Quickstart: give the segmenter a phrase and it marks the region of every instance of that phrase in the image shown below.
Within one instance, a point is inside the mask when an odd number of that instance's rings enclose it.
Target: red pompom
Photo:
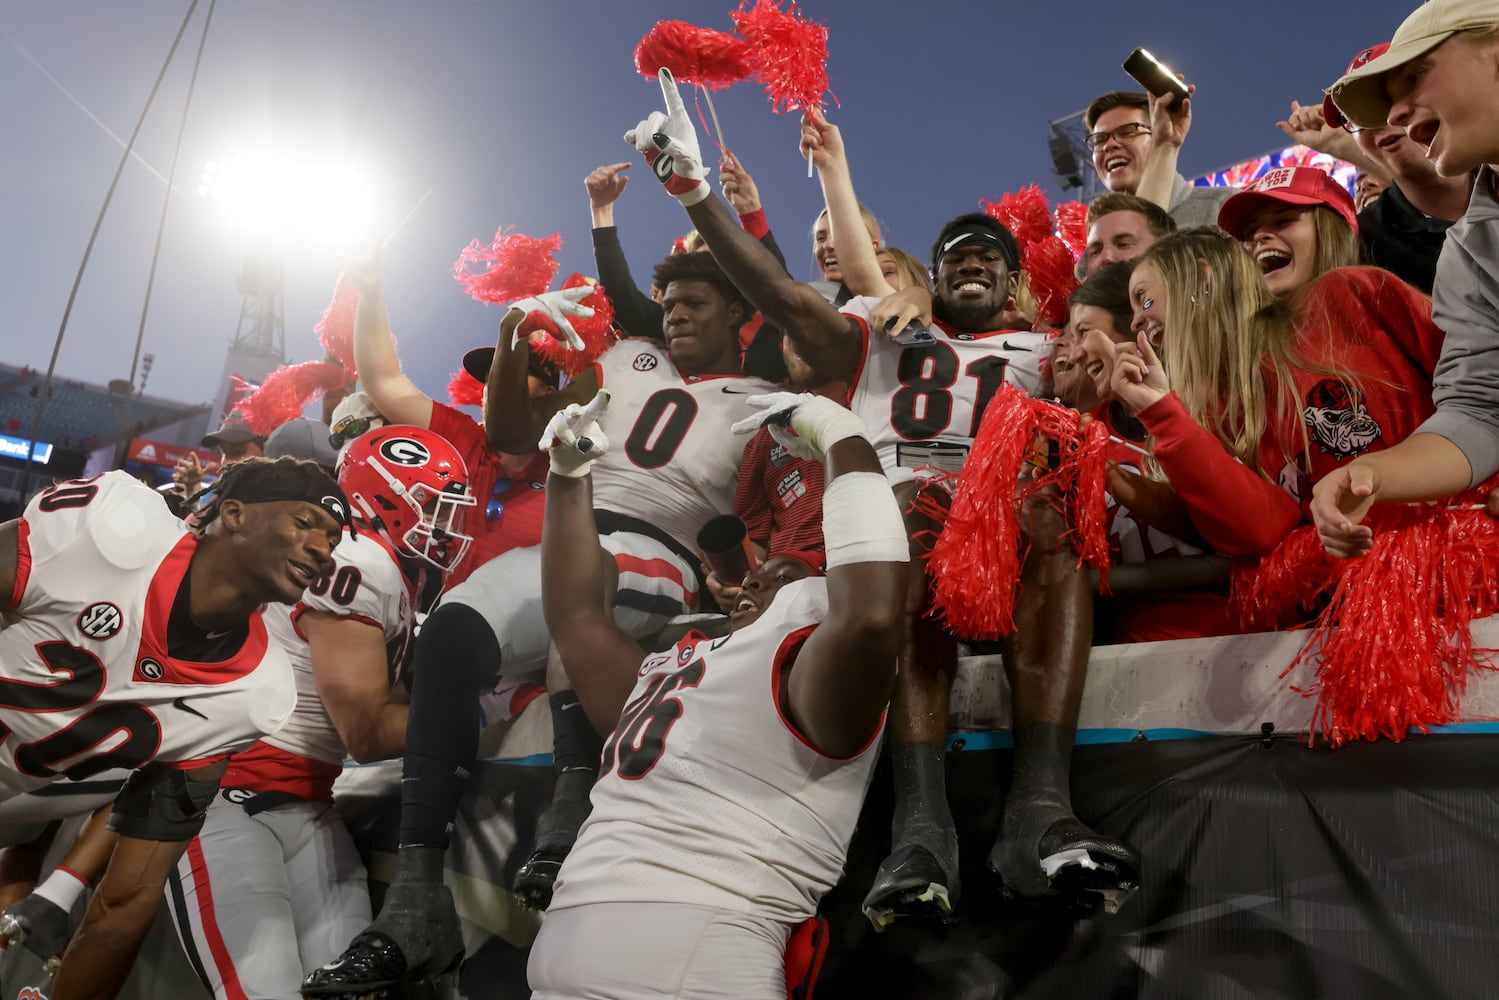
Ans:
[[[765,87],[775,112],[780,113],[821,106],[829,84],[827,69],[827,29],[823,24],[807,20],[799,14],[795,0],[790,0],[789,10],[781,11],[777,0],[757,0],[752,7],[746,7],[748,0],[744,0],[739,9],[730,13],[738,33],[749,45],[756,78]]]
[[[1499,598],[1499,525],[1479,506],[1490,488],[1487,483],[1452,507],[1421,505],[1381,505],[1370,512],[1375,541],[1370,551],[1357,559],[1339,560],[1326,556],[1311,525],[1298,528],[1252,570],[1235,573],[1234,601],[1243,616],[1259,623],[1295,617],[1297,602],[1328,597],[1305,646],[1286,673],[1308,664],[1315,671],[1311,685],[1296,690],[1317,700],[1312,729],[1337,747],[1350,740],[1403,739],[1412,728],[1421,730],[1458,721],[1461,695],[1472,672],[1493,667],[1482,650],[1473,648],[1472,620],[1495,612]]]
[[[1022,252],[1032,244],[1053,235],[1054,225],[1049,202],[1046,196],[1037,185],[1029,185],[1017,191],[1003,194],[997,203],[984,200],[980,202],[981,210],[1007,227],[1014,236]]]
[[[593,365],[600,355],[617,340],[613,327],[613,307],[602,285],[579,273],[573,273],[562,283],[562,289],[591,285],[595,290],[580,303],[593,309],[594,316],[586,318],[570,317],[571,324],[585,345],[585,350],[578,351],[567,348],[559,338],[560,333],[553,321],[543,313],[532,313],[519,325],[518,334],[529,339],[531,350],[571,378]]]
[[[462,252],[453,267],[454,277],[471,296],[481,302],[501,305],[544,292],[555,276],[559,266],[555,256],[563,244],[559,233],[539,240],[500,228],[492,243],[486,246],[474,239]]]
[[[463,369],[452,375],[448,384],[447,391],[449,402],[455,406],[482,406],[482,402],[485,385]]]
[[[1312,525],[1304,525],[1288,534],[1273,551],[1256,562],[1235,559],[1231,573],[1231,603],[1245,629],[1276,630],[1304,625],[1314,614],[1332,585],[1338,562],[1328,555]]]
[[[1026,247],[1022,252],[1022,267],[1030,294],[1036,304],[1038,322],[1053,327],[1059,327],[1066,323],[1068,316],[1068,299],[1079,284],[1075,276],[1076,258],[1062,239],[1056,236],[1049,236]]]
[[[1080,260],[1086,249],[1088,228],[1087,221],[1087,207],[1082,201],[1072,201],[1058,205],[1055,211],[1057,235],[1066,243],[1074,258]]]
[[[268,375],[259,386],[237,403],[236,409],[242,413],[246,422],[257,435],[266,436],[286,422],[298,418],[309,403],[318,395],[340,388],[346,384],[348,374],[340,364],[322,361],[310,361],[295,365],[279,367]]]
[[[1109,562],[1104,495],[1106,470],[1107,429],[1096,421],[1081,428],[1079,414],[1068,408],[1030,398],[1006,382],[992,397],[961,473],[946,522],[931,551],[927,566],[933,580],[933,608],[958,636],[996,640],[1013,632],[1015,603],[1024,555],[1019,513],[1030,503],[1059,503],[1069,525],[1067,538],[1078,554],[1078,564],[1094,567],[1106,578]],[[1050,452],[1056,454],[1054,468],[1045,460]]]
[[[325,352],[325,357],[340,364],[347,371],[347,382],[357,381],[357,367],[354,356],[353,341],[355,313],[359,298],[359,293],[351,280],[341,273],[336,282],[332,298],[314,329]]]
[[[747,78],[753,73],[750,46],[745,40],[728,33],[700,27],[676,20],[659,21],[642,39],[635,50],[635,63],[641,75],[654,79],[661,68],[668,68],[678,81],[715,89],[724,88]]]

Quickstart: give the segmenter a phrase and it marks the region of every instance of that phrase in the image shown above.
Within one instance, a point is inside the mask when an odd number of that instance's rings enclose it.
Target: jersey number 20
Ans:
[[[60,773],[71,779],[83,779],[110,768],[134,769],[151,760],[160,745],[160,724],[154,713],[134,703],[114,702],[95,707],[61,730],[16,749],[15,762],[20,772],[37,777],[50,777]],[[93,653],[60,641],[38,643],[36,650],[51,672],[64,678],[47,685],[8,679],[0,680],[0,707],[30,713],[51,713],[86,707],[96,700],[105,686],[104,666]],[[10,730],[0,723],[0,741]],[[112,742],[111,748],[98,753],[98,748]],[[71,758],[80,758],[65,766],[60,766]]]

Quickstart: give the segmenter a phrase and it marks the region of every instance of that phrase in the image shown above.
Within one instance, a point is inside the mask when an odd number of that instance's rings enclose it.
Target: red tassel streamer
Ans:
[[[537,295],[546,290],[555,276],[559,266],[555,256],[563,246],[560,234],[538,239],[507,231],[502,227],[491,244],[485,246],[475,239],[461,253],[453,268],[454,278],[476,300],[491,304],[507,304],[522,298]]]
[[[242,413],[246,422],[257,435],[266,436],[287,421],[298,418],[309,403],[319,394],[343,387],[347,381],[347,372],[340,364],[323,361],[310,361],[295,365],[279,367],[268,375],[261,385],[238,403],[236,409]]]
[[[336,282],[333,295],[320,320],[313,328],[325,353],[325,357],[335,361],[347,371],[347,382],[357,381],[357,367],[355,362],[353,344],[355,312],[360,295],[353,283],[341,273]]]
[[[483,393],[485,388],[484,384],[476,379],[465,370],[460,370],[451,376],[447,389],[449,402],[455,406],[482,406]]]
[[[1068,299],[1079,284],[1075,276],[1076,258],[1063,240],[1056,236],[1048,236],[1025,247],[1022,252],[1022,266],[1030,293],[1036,304],[1038,322],[1048,326],[1059,327],[1066,323],[1068,318]]]
[[[1404,739],[1412,728],[1422,731],[1459,720],[1461,695],[1472,672],[1494,668],[1484,650],[1473,647],[1472,621],[1499,609],[1499,525],[1481,509],[1471,509],[1467,501],[1480,503],[1491,487],[1487,484],[1446,508],[1427,505],[1376,506],[1368,521],[1375,530],[1372,550],[1357,559],[1335,560],[1324,554],[1311,526],[1300,527],[1254,569],[1236,573],[1234,599],[1241,613],[1251,620],[1295,615],[1295,601],[1330,595],[1310,633],[1309,640],[1285,674],[1307,664],[1314,669],[1312,684],[1294,690],[1317,700],[1312,729],[1336,748],[1351,740]],[[1285,585],[1289,596],[1275,596],[1276,585]]]
[[[1028,185],[1017,191],[1003,194],[998,202],[980,201],[980,207],[982,211],[1006,226],[1014,236],[1022,251],[1032,244],[1053,235],[1054,224],[1048,199],[1037,185]]]
[[[1079,555],[1079,565],[1086,564],[1106,575],[1109,562],[1103,494],[1106,474],[1107,429],[1096,422],[1080,430],[1078,413],[1067,408],[1030,398],[1006,383],[992,397],[955,489],[950,512],[927,562],[933,581],[933,609],[955,633],[968,638],[997,639],[1013,632],[1015,600],[1024,556],[1019,516],[1029,502],[1060,503],[1070,526],[1068,536]],[[1038,437],[1056,442],[1056,468],[1039,468],[1027,461],[1037,453]]]
[[[1243,627],[1249,630],[1274,630],[1304,625],[1331,588],[1338,562],[1327,554],[1313,526],[1305,525],[1291,532],[1272,552],[1255,563],[1236,559],[1231,572],[1231,602]]]
[[[572,326],[586,346],[582,351],[570,350],[559,338],[559,331],[551,319],[541,313],[531,313],[517,329],[520,335],[529,339],[531,348],[543,359],[558,368],[571,378],[593,365],[600,355],[617,340],[613,327],[613,307],[602,285],[579,273],[573,273],[562,283],[562,289],[591,285],[595,290],[580,303],[594,309],[594,316],[587,318],[571,318]]]
[[[1082,201],[1072,201],[1057,206],[1055,213],[1057,224],[1057,234],[1067,244],[1075,259],[1080,259],[1085,252],[1087,241],[1087,207]]]
[[[674,20],[664,20],[658,22],[641,40],[634,53],[636,67],[643,76],[654,79],[663,66],[680,82],[716,89],[725,88],[749,77],[754,72],[750,44],[735,35]]]
[[[811,107],[821,107],[829,85],[827,69],[827,30],[824,24],[807,20],[799,14],[795,0],[791,0],[788,10],[781,10],[776,0],[757,0],[752,7],[742,6],[730,14],[738,33],[749,45],[756,78],[765,88],[776,114],[785,113]]]

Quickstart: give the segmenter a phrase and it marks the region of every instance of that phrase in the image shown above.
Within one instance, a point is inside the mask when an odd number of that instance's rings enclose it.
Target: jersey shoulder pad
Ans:
[[[333,553],[334,569],[328,578],[318,580],[305,591],[301,602],[307,609],[324,612],[342,617],[357,616],[384,625],[399,606],[399,600],[405,589],[405,582],[395,556],[384,544],[365,530],[355,537],[346,534]]]
[[[156,561],[190,529],[169,511],[162,496],[123,471],[111,471],[91,480],[63,482],[37,495],[27,507],[28,542],[33,562],[40,562],[79,544],[88,544],[107,565],[128,570],[138,569]]]

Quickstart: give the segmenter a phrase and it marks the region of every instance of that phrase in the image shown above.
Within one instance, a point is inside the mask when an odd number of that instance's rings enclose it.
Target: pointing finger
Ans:
[[[658,71],[658,77],[667,113],[674,119],[680,116],[686,119],[687,113],[675,79],[669,69],[662,66]]]

